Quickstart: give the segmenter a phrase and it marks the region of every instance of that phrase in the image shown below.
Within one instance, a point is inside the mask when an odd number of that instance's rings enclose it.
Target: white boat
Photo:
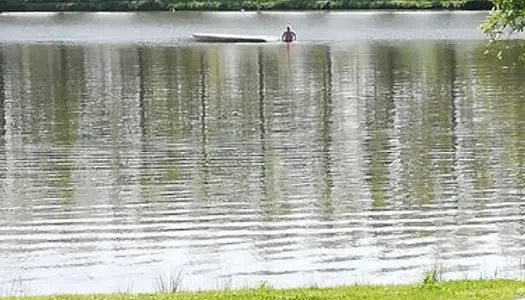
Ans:
[[[279,37],[265,36],[246,35],[234,34],[210,33],[191,33],[196,40],[206,42],[226,42],[241,43],[245,42],[258,43],[275,42],[279,41]]]

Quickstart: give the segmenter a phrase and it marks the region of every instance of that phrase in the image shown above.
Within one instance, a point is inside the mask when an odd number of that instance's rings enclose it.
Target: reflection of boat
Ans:
[[[275,42],[279,41],[279,37],[265,36],[246,35],[234,34],[210,33],[192,33],[193,37],[198,41],[211,42],[247,42],[256,43]]]

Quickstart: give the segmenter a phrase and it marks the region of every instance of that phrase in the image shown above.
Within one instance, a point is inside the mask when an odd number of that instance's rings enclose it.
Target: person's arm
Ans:
[[[297,40],[297,36],[295,32],[292,32],[294,39],[295,40]]]

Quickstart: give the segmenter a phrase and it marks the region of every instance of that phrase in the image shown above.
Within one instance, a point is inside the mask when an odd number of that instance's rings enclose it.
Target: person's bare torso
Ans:
[[[283,40],[286,42],[292,42],[294,39],[294,35],[296,34],[292,31],[285,31],[283,34]]]

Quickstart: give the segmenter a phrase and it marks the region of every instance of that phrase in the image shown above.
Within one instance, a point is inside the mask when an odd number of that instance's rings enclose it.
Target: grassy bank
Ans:
[[[128,1],[104,0],[0,0],[0,11],[119,11],[164,10],[224,10],[228,11],[235,10],[311,10],[328,9],[337,10],[344,9],[348,10],[359,9],[437,9],[472,10],[487,10],[493,7],[491,0],[333,0],[329,1],[325,0],[132,0]]]
[[[170,299],[215,300],[238,299],[252,300],[293,299],[340,300],[344,299],[361,300],[419,300],[423,299],[428,300],[436,299],[457,300],[479,299],[488,300],[510,300],[525,296],[525,282],[521,281],[499,280],[460,280],[462,281],[436,282],[414,285],[386,286],[353,286],[333,288],[312,288],[279,290],[264,287],[239,291],[223,291],[190,293],[186,292],[143,294],[126,294],[88,295],[69,295],[34,297],[22,297],[0,298],[4,300],[96,300],[122,300],[126,299],[141,300],[165,300]]]

